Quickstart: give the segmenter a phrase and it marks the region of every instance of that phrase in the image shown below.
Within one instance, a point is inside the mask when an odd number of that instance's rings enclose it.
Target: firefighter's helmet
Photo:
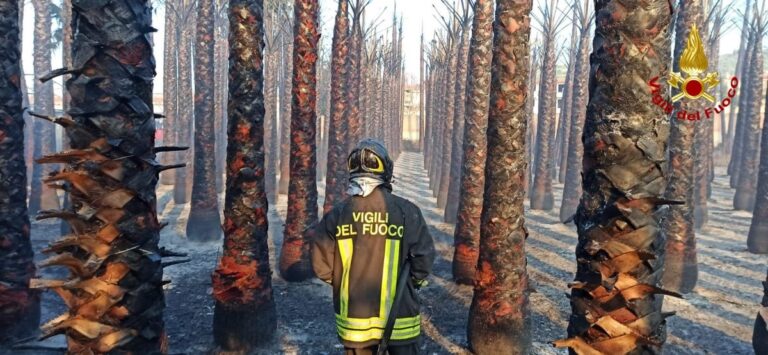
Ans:
[[[348,170],[351,178],[364,176],[381,178],[388,183],[392,181],[394,164],[387,151],[383,143],[375,139],[367,138],[359,142],[348,157],[347,164]]]

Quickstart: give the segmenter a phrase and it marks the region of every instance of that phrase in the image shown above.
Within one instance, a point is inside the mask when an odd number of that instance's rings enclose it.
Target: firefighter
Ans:
[[[335,206],[318,224],[312,248],[312,265],[317,277],[333,286],[333,302],[338,335],[344,345],[346,354],[375,354],[384,333],[386,322],[396,296],[399,273],[406,263],[410,263],[410,274],[399,305],[395,306],[396,318],[387,349],[391,355],[418,353],[420,338],[420,316],[417,290],[426,284],[426,278],[430,274],[435,254],[433,241],[420,209],[410,201],[392,194],[393,163],[384,146],[376,140],[366,139],[358,144],[348,157],[349,182],[348,198]]]

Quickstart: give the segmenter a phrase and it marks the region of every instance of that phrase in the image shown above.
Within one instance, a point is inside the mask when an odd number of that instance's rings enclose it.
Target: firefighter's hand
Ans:
[[[418,290],[428,285],[428,281],[425,279],[420,280],[412,277],[411,280],[416,290],[417,289]]]

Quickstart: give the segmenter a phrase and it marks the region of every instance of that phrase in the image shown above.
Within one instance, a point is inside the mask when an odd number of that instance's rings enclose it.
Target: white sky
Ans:
[[[441,25],[435,16],[433,5],[438,7],[443,13],[447,13],[440,0],[373,0],[367,11],[366,20],[370,22],[378,18],[379,29],[380,33],[386,33],[390,30],[392,21],[392,11],[397,7],[398,17],[403,16],[404,53],[405,57],[406,72],[414,78],[418,78],[419,70],[419,57],[420,35],[423,26],[425,37],[425,42],[429,42],[432,36]],[[25,10],[22,57],[28,81],[31,85],[32,69],[33,9],[31,1],[27,0]],[[162,92],[162,72],[163,62],[162,53],[164,8],[160,5],[155,10],[153,20],[153,26],[159,30],[154,36],[155,46],[155,54],[158,75],[155,81],[155,92]],[[320,0],[321,10],[320,21],[322,26],[321,33],[321,40],[325,46],[330,47],[332,36],[334,18],[337,5],[336,0]],[[739,35],[738,30],[732,29],[723,38],[721,44],[721,54],[729,53],[738,49],[739,41]],[[733,3],[734,7],[730,15],[733,19],[738,16],[735,10],[743,11],[744,0],[722,0],[724,5]],[[58,49],[54,51],[52,63],[54,69],[61,67],[61,51]],[[562,43],[569,40],[570,30],[569,26],[563,26],[567,28],[562,31],[558,43]],[[62,87],[60,80],[56,80],[54,86],[58,95]],[[567,8],[567,0],[559,0],[560,7]],[[534,7],[538,7],[542,0],[534,0]],[[52,0],[57,3],[61,0]],[[534,8],[534,13],[539,12]]]

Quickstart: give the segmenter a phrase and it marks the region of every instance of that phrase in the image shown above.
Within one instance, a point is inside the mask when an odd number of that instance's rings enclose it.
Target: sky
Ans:
[[[434,7],[439,9],[442,14],[447,16],[447,11],[440,0],[372,0],[367,10],[366,21],[371,22],[376,21],[379,32],[384,35],[390,31],[392,22],[392,13],[394,9],[403,20],[404,52],[407,75],[417,81],[419,73],[419,61],[420,39],[422,28],[425,34],[425,42],[429,42],[434,34],[442,25],[435,15],[439,12]],[[158,78],[155,82],[154,92],[162,92],[162,59],[163,27],[164,10],[162,5],[158,5],[155,9],[153,17],[153,26],[159,30],[154,34],[155,50]],[[25,69],[29,74],[32,70],[33,8],[30,0],[26,0],[25,9],[22,58]],[[320,16],[321,32],[321,42],[330,49],[333,30],[333,25],[337,4],[337,0],[320,0],[321,12]],[[734,52],[738,49],[739,41],[739,31],[732,28],[723,38],[721,44],[721,54]],[[61,67],[61,49],[55,49],[52,62],[54,69]],[[722,0],[724,5],[733,4],[735,9],[743,9],[745,0]],[[564,43],[569,40],[570,29],[562,30],[558,43]],[[62,88],[60,79],[55,79],[54,88],[58,95]],[[567,7],[567,1],[559,0],[561,9]],[[534,0],[534,8],[538,7],[543,0]],[[731,18],[737,17],[736,11],[731,11]],[[27,79],[30,85],[33,76],[28,74]],[[53,0],[55,4],[61,0]]]

